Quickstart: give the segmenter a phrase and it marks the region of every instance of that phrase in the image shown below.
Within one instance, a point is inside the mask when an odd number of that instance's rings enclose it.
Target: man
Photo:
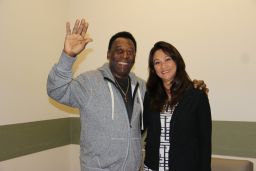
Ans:
[[[145,90],[145,82],[130,72],[134,64],[137,47],[134,37],[128,32],[120,32],[111,37],[108,48],[107,59],[110,61],[96,70],[87,72],[80,75],[75,79],[72,78],[72,66],[76,59],[76,56],[83,51],[88,43],[93,40],[86,35],[88,25],[83,18],[81,21],[77,20],[71,33],[70,23],[66,23],[66,35],[63,52],[58,63],[54,66],[49,74],[47,85],[47,91],[49,96],[61,103],[78,108],[80,112],[81,131],[80,138],[80,162],[82,171],[138,171],[141,163],[141,121],[143,109],[143,101]]]

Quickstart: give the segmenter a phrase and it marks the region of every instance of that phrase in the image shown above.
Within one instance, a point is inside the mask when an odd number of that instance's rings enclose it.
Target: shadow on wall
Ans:
[[[48,100],[49,103],[60,110],[65,112],[71,114],[79,115],[79,109],[74,108],[63,104],[59,103],[53,99],[49,97]],[[93,49],[89,48],[89,49],[84,50],[79,56],[75,62],[73,66],[73,72],[76,72],[78,69],[80,64],[84,62],[85,61],[89,54],[93,52]]]
[[[49,103],[60,110],[65,112],[71,114],[79,115],[79,109],[75,108],[62,104],[58,103],[58,102],[50,98],[48,98]]]
[[[88,59],[89,54],[93,52],[93,49],[91,48],[86,49],[88,48],[85,49],[85,50],[80,53],[76,61],[72,67],[74,73],[78,70],[79,66],[86,60],[87,57]]]

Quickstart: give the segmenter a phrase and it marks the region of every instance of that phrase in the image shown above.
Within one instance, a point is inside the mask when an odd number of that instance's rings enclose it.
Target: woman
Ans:
[[[156,43],[150,52],[149,59],[149,77],[147,81],[147,92],[144,101],[144,124],[147,131],[144,166],[144,171],[158,170],[181,171],[211,171],[211,115],[209,101],[206,92],[193,88],[193,84],[186,71],[184,60],[176,48],[167,42],[160,41]]]

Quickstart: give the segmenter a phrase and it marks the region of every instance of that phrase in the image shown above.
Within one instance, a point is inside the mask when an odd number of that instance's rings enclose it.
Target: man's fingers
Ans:
[[[204,81],[202,80],[198,80],[194,79],[193,82],[194,88],[201,90],[202,90],[207,94],[208,94],[209,90],[206,85]]]
[[[73,28],[72,33],[73,34],[77,34],[80,21],[80,20],[77,19]]]
[[[205,84],[204,83],[204,81],[202,80],[198,80],[198,84],[201,85]]]
[[[194,79],[193,82],[194,88],[197,88],[198,86],[198,80]]]
[[[88,43],[94,41],[90,38],[88,37],[83,40],[84,45],[87,45]]]
[[[88,23],[84,20],[86,19],[82,19],[80,23],[80,20],[77,19],[73,28],[72,33],[73,34],[78,34],[82,36],[83,37],[85,37],[87,31],[88,25]],[[70,23],[69,25],[69,31],[70,29]]]
[[[71,34],[70,23],[68,21],[66,24],[66,34],[69,35]]]
[[[77,34],[80,34],[80,36],[82,32],[84,27],[85,27],[85,19],[82,19],[80,24],[78,28]]]
[[[203,80],[198,80],[197,83],[197,88],[198,86],[201,90],[205,88],[206,86]]]
[[[84,26],[81,34],[83,38],[84,37],[85,37],[88,27],[89,24],[86,22],[85,21]]]
[[[206,86],[206,85],[203,80],[200,80],[199,83],[198,83],[201,88],[205,88]]]
[[[209,89],[207,87],[205,91],[208,95],[209,92]]]

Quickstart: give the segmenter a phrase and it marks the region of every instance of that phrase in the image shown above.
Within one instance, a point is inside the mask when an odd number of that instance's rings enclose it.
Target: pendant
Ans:
[[[126,103],[128,102],[127,98],[128,97],[124,96],[124,99]]]

